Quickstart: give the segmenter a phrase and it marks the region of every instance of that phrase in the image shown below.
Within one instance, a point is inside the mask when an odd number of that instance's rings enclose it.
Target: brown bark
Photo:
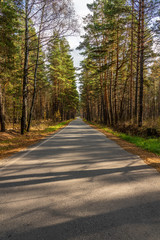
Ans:
[[[4,103],[4,99],[2,87],[0,84],[0,116],[1,128],[1,132],[5,132],[5,110]]]
[[[134,29],[133,31],[134,27],[134,0],[132,0],[132,15],[131,30],[131,63],[130,61],[131,66],[131,70],[130,75],[131,73],[130,80],[130,119],[132,119],[133,115],[133,47],[134,33]]]
[[[40,24],[38,38],[37,51],[36,62],[34,74],[34,88],[33,93],[31,106],[29,116],[28,122],[27,133],[28,131],[29,133],[30,127],[32,116],[34,105],[35,100],[36,96],[36,91],[37,79],[37,75],[39,60],[40,44],[41,33],[42,25],[44,14],[44,10],[46,3],[46,1],[43,6],[41,18],[41,22]]]
[[[140,86],[139,103],[139,111],[138,126],[140,127],[142,126],[143,116],[143,90],[144,74],[144,0],[142,0],[142,5],[141,9],[142,13],[141,18],[141,41],[140,58]]]
[[[21,134],[23,135],[26,128],[27,116],[27,95],[28,95],[27,91],[28,73],[28,68],[29,50],[29,36],[28,19],[28,0],[25,0],[25,50],[24,67],[23,84],[23,99],[22,110],[21,127]]]
[[[112,89],[113,75],[113,70],[111,66],[110,77],[110,86],[109,90],[110,90],[109,98],[110,112],[110,117],[111,121],[110,119],[110,125],[113,126],[114,122],[113,117],[113,113],[112,98]],[[111,63],[112,65],[113,58],[111,55]]]
[[[118,79],[119,63],[119,30],[117,25],[117,40],[116,38],[117,42],[117,47],[116,62],[116,73],[114,85],[114,123],[115,125],[118,121],[117,110],[117,85]]]
[[[139,77],[140,61],[140,36],[141,20],[141,0],[140,0],[139,5],[139,12],[138,27],[137,45],[137,57],[136,72],[136,80],[135,95],[135,107],[134,111],[135,119],[135,123],[137,123],[137,119],[138,107],[138,93],[139,81]]]

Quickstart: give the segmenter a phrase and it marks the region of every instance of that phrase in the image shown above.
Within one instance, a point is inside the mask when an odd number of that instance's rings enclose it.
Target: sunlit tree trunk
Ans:
[[[28,68],[29,50],[29,35],[28,18],[28,6],[29,0],[25,0],[25,51],[24,66],[23,83],[23,99],[22,110],[21,127],[21,134],[24,134],[25,128],[26,130],[27,116],[27,91],[28,73]]]
[[[137,119],[138,107],[138,95],[139,81],[139,77],[140,61],[140,39],[141,35],[140,37],[141,31],[140,33],[141,29],[140,30],[141,26],[141,0],[140,0],[139,5],[139,12],[138,25],[138,29],[137,44],[137,56],[136,71],[136,79],[135,94],[135,107],[134,111],[135,119],[135,123],[137,123]]]
[[[44,14],[44,10],[46,2],[45,0],[42,11],[40,26],[39,28],[38,39],[37,50],[36,63],[34,73],[34,87],[32,99],[31,106],[29,114],[28,124],[27,128],[27,132],[29,132],[30,128],[30,127],[32,116],[34,105],[35,100],[36,96],[36,92],[37,78],[37,73],[39,61],[39,60],[40,44],[41,32],[43,20]]]
[[[134,0],[132,0],[132,15],[131,30],[131,60],[130,64],[131,64],[130,81],[130,119],[132,119],[133,115],[133,52],[134,48],[133,50],[134,33]]]
[[[142,126],[143,114],[143,90],[144,74],[144,0],[142,0],[142,5],[141,9],[142,13],[141,18],[141,41],[140,58],[140,85],[139,102],[139,113],[138,126],[140,127]]]
[[[116,43],[117,47],[116,52],[116,73],[114,85],[114,124],[116,124],[118,120],[117,107],[117,85],[118,79],[119,63],[119,31],[118,26],[117,26]]]
[[[4,99],[2,87],[0,84],[0,116],[1,128],[1,132],[5,132],[5,111],[4,108],[5,110],[4,105]]]

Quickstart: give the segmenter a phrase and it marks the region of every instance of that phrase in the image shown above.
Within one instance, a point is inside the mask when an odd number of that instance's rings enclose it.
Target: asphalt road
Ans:
[[[108,139],[101,133],[85,124],[80,118],[71,123],[57,134],[50,137],[24,152],[19,153],[3,163],[0,172],[0,240],[107,240],[160,240],[160,174],[148,166],[138,157],[128,153],[112,141]]]

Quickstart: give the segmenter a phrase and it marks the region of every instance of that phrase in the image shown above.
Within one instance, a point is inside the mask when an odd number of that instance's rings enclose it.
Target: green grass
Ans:
[[[145,138],[134,136],[127,135],[123,133],[119,133],[119,137],[127,141],[132,143],[141,148],[147,150],[156,154],[160,155],[160,138]]]
[[[67,121],[61,122],[56,125],[47,127],[44,131],[43,129],[43,133],[50,133],[55,131],[69,123],[71,120],[69,120]]]
[[[105,130],[107,132],[111,133],[116,136],[121,138],[122,139],[131,143],[135,144],[136,146],[149,151],[154,153],[158,155],[160,155],[160,138],[145,138],[137,136],[133,136],[123,133],[117,132],[113,130],[110,128],[105,127],[105,126],[90,122],[89,123],[98,127],[101,129]]]

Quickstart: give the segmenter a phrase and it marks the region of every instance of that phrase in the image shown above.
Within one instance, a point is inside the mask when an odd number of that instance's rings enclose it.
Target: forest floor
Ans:
[[[34,123],[32,128],[30,132],[23,135],[20,134],[20,130],[19,128],[15,126],[15,129],[13,129],[8,126],[11,129],[6,130],[6,132],[1,132],[0,135],[0,160],[8,157],[12,155],[12,154],[25,149],[31,145],[39,141],[49,135],[55,133],[66,126],[71,120],[67,121],[66,121],[58,123],[54,123],[50,121],[46,121],[39,123]]]
[[[160,171],[160,155],[154,153],[141,148],[142,147],[138,147],[134,144],[123,139],[121,139],[118,135],[117,137],[113,130],[107,128],[106,130],[103,125],[99,125],[99,124],[88,122],[86,121],[90,126],[98,130],[104,134],[110,139],[114,141],[124,149],[129,152],[136,155],[140,156],[141,159],[144,160],[145,163],[151,166],[157,170],[159,173]],[[158,138],[157,141],[159,141]],[[160,142],[159,143],[160,145]]]

